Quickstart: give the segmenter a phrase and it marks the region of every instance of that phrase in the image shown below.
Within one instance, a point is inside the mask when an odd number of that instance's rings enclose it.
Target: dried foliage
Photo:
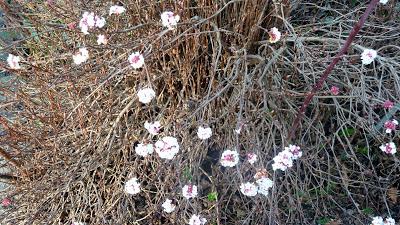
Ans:
[[[240,183],[251,180],[257,169],[266,168],[271,171],[271,160],[286,144],[289,131],[300,105],[340,47],[365,8],[364,3],[347,7],[348,1],[276,1],[264,0],[242,1],[185,0],[179,1],[121,1],[128,10],[121,16],[106,16],[107,26],[87,36],[67,25],[78,21],[84,10],[107,15],[111,1],[54,1],[21,1],[13,5],[0,1],[7,18],[8,28],[23,33],[23,39],[2,47],[4,51],[19,55],[25,59],[22,70],[13,71],[13,79],[0,87],[7,100],[1,109],[14,113],[12,118],[1,117],[1,125],[5,132],[0,138],[2,155],[8,156],[16,179],[6,195],[13,198],[13,206],[2,215],[2,224],[68,224],[72,221],[83,221],[93,224],[186,224],[192,213],[204,215],[211,224],[313,224],[324,215],[347,224],[364,224],[368,219],[364,209],[372,208],[374,212],[390,214],[398,220],[399,206],[395,204],[393,190],[389,194],[391,201],[387,199],[387,189],[399,190],[399,159],[381,153],[378,146],[390,139],[383,131],[374,128],[387,113],[381,106],[386,99],[397,101],[400,93],[399,12],[394,3],[379,7],[369,19],[348,53],[336,67],[322,90],[314,98],[293,141],[302,147],[304,156],[286,173],[270,173],[275,183],[271,196],[251,198],[241,195],[238,189]],[[156,140],[142,127],[146,120],[161,120],[164,134],[178,136],[182,149],[175,159],[170,161],[161,160],[155,154],[145,159],[134,154],[133,148],[138,142]],[[248,150],[257,153],[260,159],[254,167],[243,161],[237,168],[224,169],[217,162],[224,149],[238,149],[243,158]],[[175,31],[165,31],[160,24],[160,14],[165,10],[172,10],[181,16],[181,22]],[[147,106],[137,102],[136,91],[145,85],[156,89],[157,99]],[[137,195],[130,196],[123,192],[124,181],[134,176],[138,177],[144,190]],[[379,51],[378,59],[372,66],[361,66],[359,55],[365,46]],[[126,58],[134,51],[144,52],[146,67],[141,70],[132,70]],[[181,196],[181,187],[190,182],[199,185],[200,197],[189,201]],[[72,54],[85,45],[90,53],[89,61],[79,66],[72,64]],[[196,137],[196,128],[204,124],[210,125],[215,133],[211,139],[203,142]],[[283,41],[269,45],[267,29],[277,27],[284,32]],[[179,209],[169,215],[162,212],[161,205],[166,198],[174,199]],[[108,46],[97,46],[95,33],[109,36]],[[331,95],[329,89],[333,84],[341,88],[338,96]],[[218,192],[216,201],[210,201],[206,194]],[[243,132],[238,136],[233,130],[240,127]],[[397,134],[392,139],[399,144]]]

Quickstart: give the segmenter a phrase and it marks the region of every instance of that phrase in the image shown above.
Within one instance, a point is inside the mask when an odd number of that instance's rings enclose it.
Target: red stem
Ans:
[[[335,56],[333,60],[326,69],[321,77],[311,91],[307,96],[298,112],[291,129],[289,135],[289,142],[293,138],[301,120],[304,115],[306,109],[310,103],[317,91],[319,91],[327,78],[332,71],[335,66],[347,51],[351,44],[363,25],[370,14],[372,12],[379,2],[379,0],[371,0],[367,8],[359,21],[354,26],[351,32],[344,45],[340,50],[338,54]]]

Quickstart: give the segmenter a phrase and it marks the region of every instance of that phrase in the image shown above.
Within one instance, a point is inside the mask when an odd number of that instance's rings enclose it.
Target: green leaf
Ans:
[[[366,146],[362,146],[362,147],[357,146],[356,151],[362,154],[367,155],[368,155],[368,148]]]
[[[370,215],[374,214],[374,212],[372,208],[367,207],[363,209],[362,208],[362,212],[365,214]]]
[[[320,225],[324,225],[328,224],[331,220],[331,219],[327,217],[323,217],[319,219],[318,218],[317,223]]]
[[[212,192],[207,195],[207,199],[212,202],[213,201],[217,201],[217,199],[218,193],[216,192]]]
[[[341,130],[340,130],[338,134],[339,134],[340,137],[349,137],[353,135],[354,135],[354,134],[356,130],[353,128],[346,128]]]
[[[189,167],[185,167],[184,171],[183,169],[183,174],[184,178],[190,181],[192,181],[193,177],[191,174],[191,171]]]

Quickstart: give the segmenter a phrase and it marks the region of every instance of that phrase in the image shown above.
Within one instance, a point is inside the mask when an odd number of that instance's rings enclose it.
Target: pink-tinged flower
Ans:
[[[106,22],[105,18],[97,16],[95,16],[95,27],[101,28],[105,26]]]
[[[109,10],[109,15],[115,14],[119,15],[125,12],[126,10],[123,6],[113,5],[115,6],[111,6]]]
[[[182,195],[187,199],[188,199],[192,198],[197,197],[198,194],[197,187],[196,185],[188,184],[190,185],[185,185],[182,189]]]
[[[383,105],[384,108],[387,109],[391,109],[394,105],[394,103],[392,101],[388,100],[386,100]]]
[[[270,32],[268,32],[269,36],[269,42],[271,43],[275,43],[279,41],[281,37],[281,32],[279,32],[279,30],[275,27],[274,27],[270,29]]]
[[[11,201],[9,198],[4,198],[2,201],[2,206],[5,207],[6,207],[10,206],[12,202]]]
[[[7,58],[7,62],[10,68],[15,70],[20,69],[21,69],[21,68],[20,64],[19,66],[20,58],[19,56],[14,56],[16,55],[9,54]]]
[[[172,202],[173,201],[167,198],[163,204],[162,205],[163,211],[167,212],[165,213],[170,213],[174,211],[176,207]]]
[[[140,191],[140,183],[138,183],[138,179],[135,177],[130,179],[126,182],[126,183],[124,187],[124,191],[129,194],[134,195],[139,193]]]
[[[397,152],[396,147],[396,145],[392,142],[388,142],[390,143],[387,143],[383,145],[382,144],[379,148],[384,152],[388,154],[395,154]]]
[[[128,58],[128,60],[131,65],[134,69],[138,69],[142,67],[143,67],[144,63],[144,59],[143,55],[138,52],[135,52],[131,54]]]
[[[289,151],[285,150],[281,152],[278,155],[273,158],[274,164],[273,162],[272,167],[274,171],[279,169],[280,170],[284,171],[288,168],[292,167],[293,165],[293,154]]]
[[[74,222],[70,225],[86,225],[86,223],[80,222]]]
[[[240,190],[244,195],[249,196],[253,196],[257,195],[258,191],[258,190],[257,186],[253,183],[248,182],[246,183],[242,183],[240,186]]]
[[[247,159],[250,164],[254,164],[257,160],[257,155],[254,153],[248,153],[247,155]]]
[[[204,140],[210,138],[212,136],[212,132],[211,128],[207,127],[209,128],[205,128],[201,126],[198,127],[197,135],[200,139]]]
[[[389,1],[387,0],[380,0],[380,3],[385,4]]]
[[[192,215],[190,219],[188,224],[191,225],[204,225],[207,221],[206,219],[194,214],[195,215]]]
[[[330,90],[333,95],[338,95],[339,93],[339,88],[336,86],[332,86]]]
[[[98,45],[102,45],[100,44],[106,45],[108,42],[107,37],[106,39],[105,35],[100,35],[102,34],[98,35],[97,42]]]
[[[174,15],[174,13],[169,11],[166,11],[161,14],[162,25],[165,27],[166,27],[171,30],[172,30],[176,27],[178,22],[179,22],[180,18],[180,16],[178,15]]]
[[[88,31],[91,27],[92,29],[95,25],[95,16],[93,12],[84,12],[81,19],[79,23],[79,27],[80,27],[82,32],[83,32],[85,35],[90,33]]]
[[[392,120],[386,121],[384,124],[384,128],[386,129],[386,133],[391,133],[391,132],[396,130],[396,126],[398,125],[398,121],[394,119]]]
[[[139,101],[145,104],[148,104],[155,96],[155,91],[151,88],[142,88],[144,89],[140,89],[137,94]]]
[[[371,49],[365,49],[361,55],[362,63],[362,64],[367,65],[368,65],[373,62],[376,57],[377,57],[377,52],[375,50]]]
[[[68,23],[67,26],[67,27],[71,30],[75,29],[76,23],[77,22],[70,22],[72,23]]]
[[[179,145],[177,140],[175,137],[167,136],[159,140],[155,143],[155,150],[158,154],[160,158],[167,159],[173,159],[175,155],[179,152]]]
[[[289,147],[285,147],[285,151],[290,151],[288,152],[292,153],[292,159],[295,160],[301,157],[302,155],[302,151],[300,151],[300,147],[295,145],[289,145]]]
[[[386,218],[384,224],[385,225],[396,225],[396,223],[394,219],[392,218]]]
[[[75,64],[79,65],[84,62],[89,58],[89,53],[87,49],[83,47],[84,48],[80,48],[78,53],[74,55],[73,56],[73,60]]]
[[[135,148],[136,155],[137,154],[141,156],[145,157],[153,153],[154,149],[154,148],[153,144],[140,144],[142,143],[138,144]]]
[[[159,121],[155,121],[154,123],[149,123],[147,120],[144,125],[145,129],[147,129],[150,134],[155,135],[159,134],[160,128],[161,130],[161,125]]]
[[[227,167],[232,167],[236,165],[239,161],[239,155],[237,151],[227,150],[225,150],[222,154],[220,161],[222,166]]]
[[[258,193],[259,193],[266,196],[268,195],[268,190],[272,187],[274,183],[271,179],[264,177],[265,178],[261,178],[257,180],[256,179],[256,183],[258,187]]]

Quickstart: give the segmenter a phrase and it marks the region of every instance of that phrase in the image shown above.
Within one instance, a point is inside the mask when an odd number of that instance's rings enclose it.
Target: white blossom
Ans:
[[[80,222],[72,222],[72,224],[70,225],[86,225],[86,223]]]
[[[293,154],[290,152],[285,150],[279,153],[278,154],[278,155],[273,158],[274,164],[273,162],[272,167],[274,171],[279,169],[280,170],[284,171],[288,168],[289,168],[293,166]]]
[[[102,45],[100,44],[106,45],[108,42],[107,37],[106,39],[105,35],[100,35],[102,34],[98,35],[97,42],[98,45]]]
[[[225,150],[222,154],[221,159],[220,161],[222,166],[227,167],[232,167],[236,165],[239,161],[239,155],[237,151],[227,150]]]
[[[292,158],[295,160],[301,157],[302,155],[302,151],[300,151],[300,147],[295,145],[289,145],[289,147],[285,147],[285,150],[288,151],[293,154]]]
[[[396,223],[394,219],[392,218],[386,218],[384,224],[385,225],[396,225]]]
[[[179,152],[179,145],[177,140],[175,137],[167,136],[159,140],[155,143],[155,150],[159,156],[160,158],[167,159],[173,159],[175,155]]]
[[[209,128],[205,128],[201,126],[198,127],[197,135],[200,139],[204,140],[210,138],[212,136],[212,132],[211,128],[207,127]]]
[[[374,60],[377,56],[377,52],[375,50],[371,49],[366,49],[362,52],[361,56],[362,62],[362,64],[367,65],[368,65],[374,61]]]
[[[274,183],[271,179],[265,177],[256,180],[256,183],[258,187],[258,193],[259,193],[266,196],[268,195],[268,190],[272,187]]]
[[[84,62],[89,58],[89,54],[88,50],[84,47],[82,48],[80,48],[77,54],[73,55],[73,60],[75,64],[79,65]]]
[[[106,21],[105,18],[96,15],[92,12],[84,12],[81,19],[79,23],[79,27],[80,27],[82,32],[86,35],[87,34],[89,34],[89,29],[91,29],[95,27],[101,28],[105,25]]]
[[[178,22],[179,22],[180,18],[180,16],[178,15],[174,15],[174,13],[169,11],[166,11],[161,14],[162,25],[165,27],[166,27],[171,30],[172,30],[176,27]]]
[[[173,201],[167,198],[163,204],[162,205],[163,209],[166,213],[170,213],[174,211],[176,207],[172,202]]]
[[[204,225],[207,221],[206,219],[194,214],[195,215],[192,215],[190,219],[188,224],[191,225]]]
[[[281,37],[281,32],[279,32],[279,31],[276,27],[272,27],[274,28],[271,28],[269,34],[268,32],[269,36],[269,42],[271,43],[275,43],[279,41]]]
[[[129,194],[134,195],[140,192],[140,183],[138,183],[138,181],[136,177],[130,179],[125,183],[124,190],[125,192]]]
[[[197,187],[196,185],[188,184],[190,185],[185,185],[182,189],[182,195],[187,199],[193,198],[197,196],[198,194]]]
[[[250,164],[254,164],[257,160],[257,156],[258,157],[255,153],[248,153],[247,155],[247,159]]]
[[[19,66],[20,58],[19,56],[14,56],[16,55],[9,54],[7,58],[7,62],[10,68],[15,70],[20,69],[21,69],[21,68],[20,64]]]
[[[109,15],[116,14],[118,15],[123,13],[127,10],[122,6],[114,5],[115,6],[111,6],[109,10]]]
[[[385,4],[389,1],[387,0],[380,0],[380,3]]]
[[[145,157],[153,153],[154,149],[154,148],[153,144],[145,144],[139,143],[141,144],[138,144],[135,148],[136,155],[137,154],[141,156]]]
[[[246,183],[242,183],[240,186],[240,190],[244,195],[249,196],[255,196],[257,194],[258,190],[257,186],[253,183],[248,182]]]
[[[147,130],[150,134],[155,135],[159,134],[160,128],[161,130],[161,125],[159,121],[156,121],[152,123],[149,123],[147,120],[144,125],[145,129],[147,129]]]
[[[142,88],[144,89],[140,89],[137,94],[138,96],[139,101],[145,104],[149,103],[155,96],[155,91],[151,88]]]
[[[138,69],[142,67],[143,67],[144,63],[144,59],[143,55],[138,52],[135,52],[131,54],[128,58],[128,60],[130,64],[134,69]]]
[[[388,154],[395,154],[397,152],[396,148],[396,144],[395,146],[394,142],[390,142],[388,143],[387,143],[383,145],[382,144],[379,148],[384,152]]]
[[[106,22],[105,18],[97,16],[95,16],[95,27],[101,28],[105,26]]]

